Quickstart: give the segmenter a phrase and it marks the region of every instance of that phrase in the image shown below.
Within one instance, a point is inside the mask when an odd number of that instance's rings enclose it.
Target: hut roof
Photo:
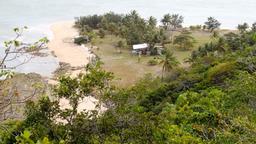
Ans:
[[[148,44],[144,43],[143,44],[139,44],[133,45],[133,49],[136,50],[148,48]]]

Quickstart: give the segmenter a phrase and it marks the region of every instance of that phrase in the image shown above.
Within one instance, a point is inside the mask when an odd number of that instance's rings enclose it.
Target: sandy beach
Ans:
[[[73,26],[74,21],[67,21],[65,22],[60,22],[52,24],[51,29],[53,33],[53,39],[49,42],[48,47],[51,51],[53,51],[55,56],[57,57],[60,62],[64,62],[69,64],[73,67],[81,67],[87,65],[89,61],[88,62],[88,58],[91,55],[88,48],[76,45],[72,42],[72,40],[75,36],[79,36],[77,31]],[[81,71],[77,70],[79,71],[74,71],[73,70],[72,75],[76,75]]]
[[[92,56],[92,55],[87,47],[76,45],[72,42],[72,40],[75,36],[79,36],[77,31],[73,26],[73,21],[70,21],[66,22],[60,22],[52,24],[51,29],[53,33],[53,39],[49,41],[48,47],[50,50],[54,52],[54,54],[60,62],[64,62],[69,64],[73,67],[81,67],[87,65],[89,62],[88,58]],[[78,107],[78,111],[89,110],[95,110],[98,100],[92,97],[86,97],[80,102]],[[64,99],[60,99],[60,106],[62,109],[66,109],[70,108],[68,100]],[[75,76],[79,73],[80,73],[82,69],[80,70],[72,71],[70,76]],[[53,84],[57,84],[57,82],[53,80],[49,80],[49,83]]]

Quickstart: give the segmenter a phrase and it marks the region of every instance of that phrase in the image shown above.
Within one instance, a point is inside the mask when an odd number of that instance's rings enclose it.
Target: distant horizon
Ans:
[[[230,144],[235,143],[256,144],[256,19],[255,11],[256,0],[71,0],[0,0],[0,144],[20,143],[43,144],[81,144],[85,143],[94,144],[127,144],[190,143]]]
[[[103,14],[111,11],[118,13],[126,14],[135,9],[142,17],[147,18],[154,16],[159,22],[164,14],[170,13],[171,14],[181,14],[184,18],[183,26],[196,25],[203,25],[207,18],[211,16],[216,18],[222,24],[221,29],[235,29],[237,25],[246,22],[251,25],[254,22],[256,22],[256,15],[252,15],[256,6],[256,0],[248,0],[244,2],[241,0],[224,1],[220,0],[160,0],[153,0],[111,0],[107,1],[101,0],[76,0],[72,1],[66,0],[43,0],[45,1],[38,0],[23,0],[21,3],[20,0],[10,0],[6,1],[0,1],[0,42],[1,46],[5,40],[9,40],[13,35],[12,29],[16,27],[28,26],[29,29],[24,33],[24,41],[34,41],[41,37],[45,37],[52,38],[52,32],[49,27],[54,23],[61,21],[73,21],[75,17],[97,14]],[[50,65],[45,61],[49,61],[49,58],[35,61],[44,65]],[[51,57],[51,69],[54,69],[56,61]],[[29,71],[31,70],[24,66],[24,71]],[[50,75],[48,71],[46,75]]]
[[[220,0],[166,0],[144,0],[136,1],[138,0],[121,1],[113,0],[109,1],[97,0],[77,0],[73,1],[63,0],[54,0],[56,1],[46,0],[42,1],[38,0],[25,0],[21,2],[18,0],[11,0],[7,1],[0,1],[0,11],[1,15],[0,20],[0,31],[1,35],[4,34],[5,28],[10,28],[24,25],[33,26],[33,27],[41,24],[49,24],[58,21],[67,20],[71,20],[76,17],[94,14],[102,14],[111,11],[118,13],[127,13],[132,10],[138,11],[142,17],[148,18],[149,16],[153,16],[160,20],[164,14],[169,13],[173,14],[177,13],[184,16],[184,26],[202,24],[208,17],[212,16],[219,20],[222,24],[221,28],[226,29],[235,29],[238,24],[245,22],[250,24],[256,21],[256,16],[252,15],[256,6],[256,2],[253,0],[248,0],[245,2],[241,0],[224,1]]]

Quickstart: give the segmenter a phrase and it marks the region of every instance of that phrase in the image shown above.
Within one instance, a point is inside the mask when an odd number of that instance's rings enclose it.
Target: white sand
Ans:
[[[64,22],[58,22],[51,25],[51,30],[53,34],[53,38],[48,44],[48,48],[52,51],[53,51],[55,56],[57,57],[60,62],[64,62],[69,64],[73,67],[81,67],[86,66],[89,62],[89,57],[92,57],[92,55],[88,47],[87,47],[76,45],[73,42],[74,37],[79,35],[78,34],[77,30],[73,27],[74,23],[73,21],[66,21]],[[70,73],[72,77],[73,77],[79,74],[83,69],[79,70],[75,70]],[[54,80],[50,79],[49,78],[48,83],[52,84],[56,84],[58,83]]]
[[[54,23],[51,27],[51,29],[53,33],[53,39],[49,42],[48,47],[51,51],[53,51],[61,63],[62,62],[68,63],[73,67],[78,67],[87,65],[89,62],[88,58],[93,56],[92,55],[89,51],[88,47],[81,46],[75,45],[72,41],[73,38],[78,35],[77,29],[73,28],[73,26],[74,22],[70,21],[66,22],[62,22]],[[96,107],[98,100],[92,97],[86,97],[86,98],[82,100],[79,104],[78,108],[78,112],[82,112],[84,110],[93,110],[97,109]],[[60,105],[61,109],[70,109],[69,101],[65,99],[61,99],[60,101]],[[72,71],[71,76],[75,76],[81,72],[81,70],[75,70],[77,71]],[[53,80],[49,80],[49,83],[53,84],[57,84],[57,82]],[[100,109],[101,111],[105,108],[101,107]]]
[[[54,23],[51,27],[53,34],[54,35],[53,40],[51,40],[48,46],[51,51],[54,51],[54,53],[61,62],[69,63],[72,66],[76,67],[81,66],[85,66],[88,62],[88,58],[90,54],[88,50],[88,48],[79,46],[74,44],[72,41],[72,39],[76,36],[78,36],[78,33],[76,29],[74,28],[73,27],[74,22],[70,21],[72,22],[62,22]]]

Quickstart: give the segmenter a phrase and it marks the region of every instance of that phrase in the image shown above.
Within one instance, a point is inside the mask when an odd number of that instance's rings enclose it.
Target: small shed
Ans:
[[[144,54],[146,54],[147,51],[149,47],[150,46],[146,43],[142,43],[144,44],[139,44],[133,45],[133,51],[140,52]]]
[[[139,44],[133,45],[133,50],[140,50],[147,49],[148,48],[148,44],[144,43],[143,44]]]

